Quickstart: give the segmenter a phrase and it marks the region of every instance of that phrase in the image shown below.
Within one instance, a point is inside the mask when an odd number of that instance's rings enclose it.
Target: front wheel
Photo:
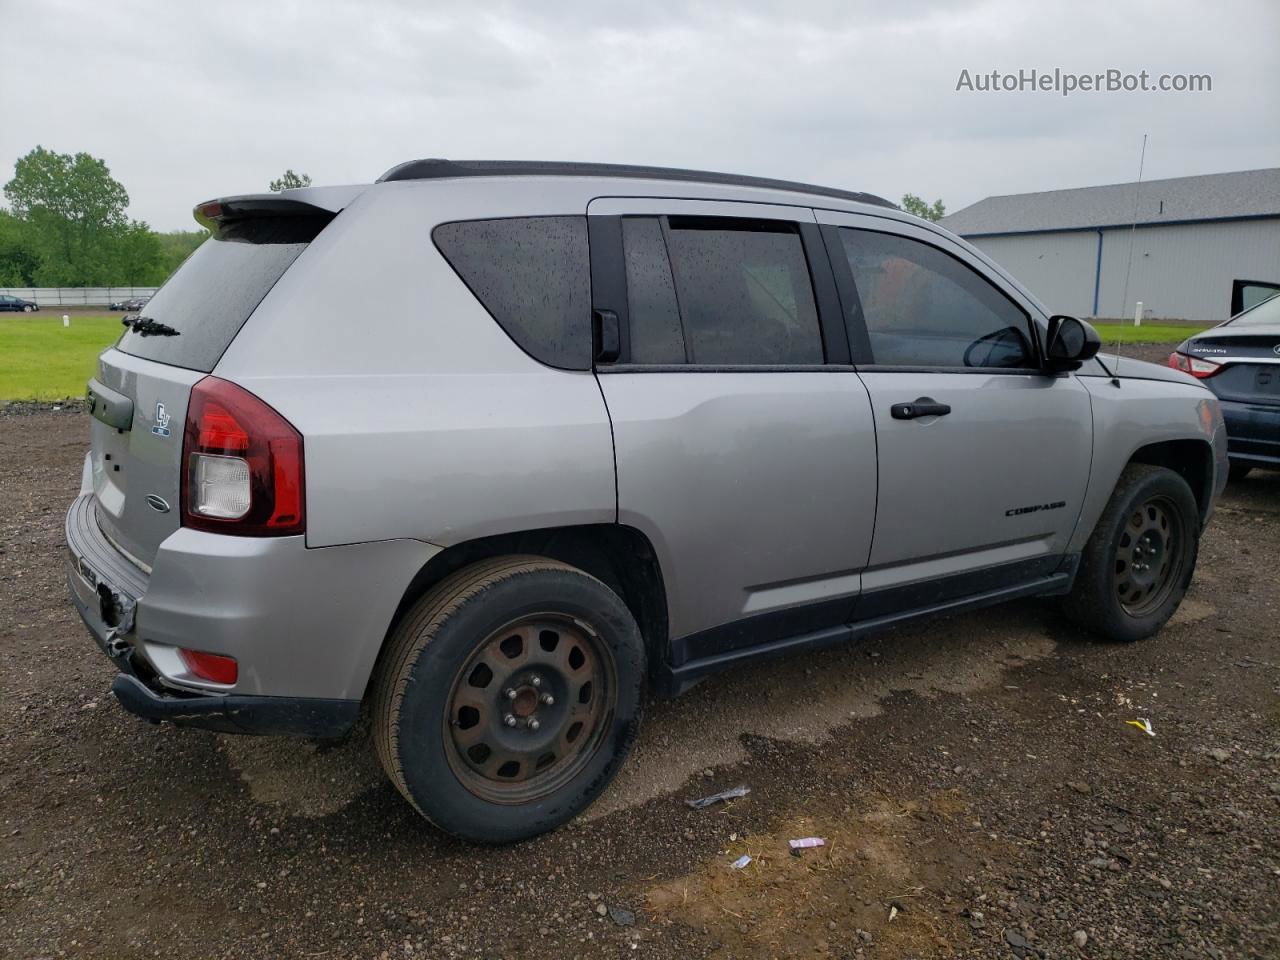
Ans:
[[[451,575],[421,598],[403,618],[388,641],[373,699],[374,742],[389,778],[417,810],[443,830],[481,843],[509,843],[551,830],[577,815],[598,797],[620,768],[638,729],[644,679],[645,650],[636,623],[622,600],[605,584],[579,569],[538,556],[508,556],[475,564]]]
[[[33,311],[33,307],[29,305],[23,306],[23,312],[29,313]]]
[[[1076,581],[1064,604],[1065,612],[1080,626],[1107,639],[1127,642],[1143,639],[1157,633],[1177,609],[1189,585],[1197,556],[1200,525],[1196,501],[1184,478],[1167,468],[1133,463],[1125,469],[1083,553]]]

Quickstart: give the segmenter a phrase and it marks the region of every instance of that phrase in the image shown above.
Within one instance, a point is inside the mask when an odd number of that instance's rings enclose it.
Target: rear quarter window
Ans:
[[[227,224],[193,253],[140,311],[140,316],[172,328],[177,334],[166,336],[126,329],[116,346],[123,352],[158,362],[210,373],[257,305],[331,219],[328,215],[262,218]]]
[[[530,355],[544,364],[559,368],[585,370],[591,368],[590,305],[590,279],[586,216],[548,216],[464,221],[441,224],[433,230],[434,243],[458,275],[509,336]]]

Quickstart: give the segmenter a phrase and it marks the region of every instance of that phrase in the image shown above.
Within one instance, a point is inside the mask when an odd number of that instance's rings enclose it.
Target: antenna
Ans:
[[[1128,255],[1125,277],[1123,288],[1120,321],[1117,333],[1116,366],[1116,379],[1112,381],[1118,386],[1118,375],[1123,339],[1123,325],[1124,317],[1127,311],[1127,298],[1132,264],[1137,221],[1139,212],[1140,189],[1142,182],[1145,157],[1145,151],[1148,135],[1144,133],[1141,148],[1138,178],[1135,185],[1134,206]]]

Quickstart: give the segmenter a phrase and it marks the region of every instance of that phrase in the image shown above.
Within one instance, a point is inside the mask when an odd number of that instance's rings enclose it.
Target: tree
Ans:
[[[0,287],[21,287],[34,285],[34,280],[39,261],[31,246],[26,223],[22,220],[0,209]]]
[[[287,169],[280,178],[270,182],[269,187],[272,192],[280,192],[284,190],[311,186],[312,181],[310,175],[296,173],[291,169]]]
[[[172,231],[156,235],[161,247],[163,263],[163,275],[166,277],[173,273],[185,260],[193,252],[210,236],[209,231],[202,229],[194,231]]]
[[[160,238],[145,222],[133,221],[117,233],[109,247],[107,280],[116,279],[132,285],[158,285],[164,281],[170,271],[166,269]]]
[[[940,220],[945,214],[945,207],[942,200],[938,199],[931,205],[918,196],[908,193],[902,197],[901,207],[906,212],[934,222]]]
[[[86,154],[59,154],[39,146],[17,161],[13,178],[3,187],[13,212],[0,209],[0,286],[98,286],[159,285],[210,235],[204,230],[157,234],[146,223],[126,218],[128,195],[124,187],[112,178],[105,162]]]
[[[85,153],[59,154],[39,146],[17,161],[13,178],[5,184],[4,192],[16,217],[23,221],[29,249],[40,261],[33,280],[40,285],[94,285],[107,282],[107,246],[122,232],[131,228],[124,214],[129,201],[126,189],[112,177],[106,163]]]

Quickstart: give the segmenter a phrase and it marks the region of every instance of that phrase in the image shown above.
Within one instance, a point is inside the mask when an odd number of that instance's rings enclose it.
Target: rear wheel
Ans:
[[[1066,613],[1081,626],[1105,638],[1118,641],[1134,641],[1154,635],[1164,625],[1182,601],[1193,573],[1198,548],[1199,516],[1194,496],[1184,479],[1167,468],[1138,464],[1127,466],[1084,551],[1075,584],[1064,605]]]
[[[417,602],[393,633],[381,670],[373,701],[375,745],[385,770],[402,794],[426,817],[446,831],[480,842],[501,843],[521,840],[558,827],[594,802],[619,769],[638,729],[645,658],[638,628],[622,600],[598,579],[568,565],[538,557],[512,556],[483,562],[454,573]]]

